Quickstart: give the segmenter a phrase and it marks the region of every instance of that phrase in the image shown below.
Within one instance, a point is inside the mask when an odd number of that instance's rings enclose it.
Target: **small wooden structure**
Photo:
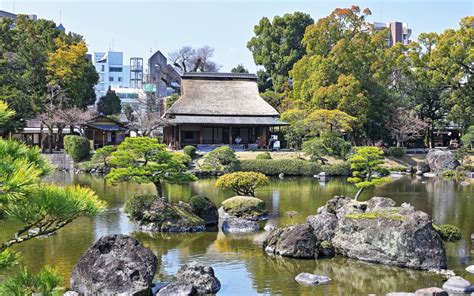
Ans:
[[[270,135],[270,129],[287,124],[278,120],[280,114],[259,95],[256,74],[204,73],[185,73],[182,77],[182,95],[165,113],[163,117],[167,120],[167,125],[164,129],[164,142],[170,146],[177,147],[182,147],[186,145],[192,145],[204,147],[213,147],[221,145],[232,145],[244,148],[266,148]]]
[[[93,150],[104,146],[111,145],[118,145],[124,140],[127,133],[128,129],[122,125],[123,124],[104,115],[100,115],[95,117],[87,123],[85,130],[85,135],[91,142]]]

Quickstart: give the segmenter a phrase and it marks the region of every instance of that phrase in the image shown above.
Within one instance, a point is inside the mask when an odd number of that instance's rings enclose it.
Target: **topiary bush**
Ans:
[[[256,172],[234,172],[219,177],[215,184],[216,187],[233,190],[236,194],[240,195],[249,196],[255,196],[255,188],[270,184],[269,183],[269,179],[264,174]]]
[[[183,147],[183,152],[191,157],[194,157],[196,154],[196,147],[190,145]]]
[[[387,151],[388,155],[398,158],[401,158],[406,155],[406,149],[403,147],[389,147]]]
[[[459,241],[462,237],[460,229],[456,226],[450,224],[446,224],[438,225],[433,224],[433,226],[441,236],[442,240],[452,242]]]
[[[65,152],[76,162],[80,162],[78,161],[84,160],[90,157],[90,147],[89,140],[85,137],[74,135],[66,135],[63,140]]]
[[[229,168],[234,167],[239,161],[236,156],[234,150],[227,146],[221,146],[211,151],[204,156],[203,164],[200,168],[206,171],[230,171]]]
[[[125,205],[124,209],[125,213],[129,214],[133,219],[138,220],[142,220],[143,218],[143,210],[149,208],[153,202],[157,199],[157,195],[148,194],[145,194],[136,196],[133,197],[128,199]]]
[[[269,152],[262,152],[264,153],[259,153],[256,157],[256,159],[272,159],[272,158]]]
[[[187,166],[191,164],[192,162],[192,158],[188,154],[180,152],[174,152],[173,155],[174,158],[180,162]]]

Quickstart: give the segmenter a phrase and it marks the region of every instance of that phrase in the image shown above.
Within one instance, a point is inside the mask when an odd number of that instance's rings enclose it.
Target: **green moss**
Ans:
[[[443,241],[448,241],[450,242],[459,241],[462,237],[460,229],[456,226],[448,224],[437,225],[433,224],[433,226],[435,229],[440,235]]]
[[[405,217],[397,212],[397,210],[385,210],[381,211],[376,211],[360,213],[356,213],[346,214],[345,217],[351,219],[384,219],[397,220],[402,221],[406,219]]]
[[[193,213],[177,205],[172,205],[172,207],[179,217],[185,221],[187,225],[193,225],[197,226],[206,224],[205,223],[205,221],[201,218]]]
[[[225,200],[222,204],[224,210],[228,213],[234,216],[241,217],[253,217],[263,215],[267,212],[265,208],[265,202],[257,198],[246,196],[236,196],[229,199]]]

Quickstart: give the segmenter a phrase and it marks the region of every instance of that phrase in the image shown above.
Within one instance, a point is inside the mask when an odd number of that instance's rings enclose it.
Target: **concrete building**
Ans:
[[[13,13],[8,12],[3,10],[0,10],[0,19],[3,18],[9,18],[13,20],[14,21],[16,21],[18,15]],[[33,14],[28,14],[30,15],[27,15],[30,20],[37,20],[37,15]]]
[[[389,34],[389,46],[392,47],[395,43],[399,42],[405,45],[407,45],[411,42],[410,37],[412,33],[412,29],[408,27],[408,23],[396,22],[385,23],[377,22],[372,23],[376,31],[380,31],[388,28]]]
[[[107,51],[109,52],[95,52],[93,58],[94,65],[99,76],[99,82],[95,87],[95,91],[97,100],[101,97],[105,95],[109,87],[116,88],[126,88],[130,87],[130,65],[123,65],[123,53],[121,52]]]
[[[175,93],[179,93],[181,80],[180,76],[172,66],[167,63],[167,59],[160,51],[156,51],[148,60],[148,82],[153,84],[156,86],[156,90],[155,95],[160,98],[168,96]]]
[[[131,106],[133,110],[137,111],[140,110],[145,110],[146,106],[147,96],[144,90],[140,88],[135,88],[115,87],[111,87],[111,91],[112,89],[120,99],[122,108],[123,109],[127,104]]]

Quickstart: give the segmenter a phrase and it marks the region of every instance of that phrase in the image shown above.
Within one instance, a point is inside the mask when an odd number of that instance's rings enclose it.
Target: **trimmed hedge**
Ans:
[[[68,155],[72,157],[72,159],[76,162],[90,158],[90,147],[89,140],[85,137],[74,135],[65,136],[63,141],[65,150]]]
[[[183,147],[183,152],[191,157],[194,157],[196,153],[196,147],[190,145]]]
[[[241,160],[239,170],[244,171],[250,171],[262,173],[269,176],[275,176],[282,173],[289,176],[313,176],[323,171],[330,175],[339,176],[346,176],[350,175],[350,168],[349,164],[345,162],[334,164],[323,165],[313,162],[303,160],[293,159],[265,160],[266,159],[257,159],[253,160]]]
[[[388,155],[390,155],[397,158],[401,158],[406,155],[406,149],[403,147],[389,147],[387,151]]]

